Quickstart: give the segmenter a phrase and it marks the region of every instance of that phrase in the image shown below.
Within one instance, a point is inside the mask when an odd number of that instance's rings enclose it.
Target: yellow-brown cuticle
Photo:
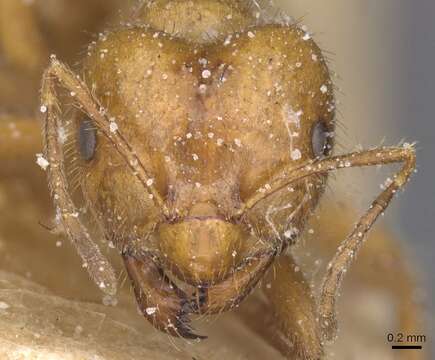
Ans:
[[[159,249],[162,255],[162,261],[167,263],[168,267],[179,277],[192,285],[212,284],[223,280],[234,266],[240,261],[240,255],[244,240],[247,236],[239,226],[219,218],[207,217],[190,217],[176,223],[163,223],[158,227]]]

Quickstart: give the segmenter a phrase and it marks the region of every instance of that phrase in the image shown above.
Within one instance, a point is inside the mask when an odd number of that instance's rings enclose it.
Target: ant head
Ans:
[[[289,172],[312,160],[329,154],[332,148],[334,105],[333,92],[328,70],[320,51],[307,33],[297,27],[270,24],[236,33],[226,32],[220,41],[201,43],[138,26],[103,35],[90,51],[84,65],[84,76],[89,87],[101,103],[109,117],[111,130],[120,131],[151,177],[147,181],[155,187],[169,209],[170,215],[165,217],[110,141],[88,126],[91,120],[81,119],[78,133],[81,157],[86,170],[83,182],[84,193],[104,224],[109,236],[132,239],[159,252],[189,278],[204,282],[220,277],[212,268],[216,268],[224,275],[237,262],[232,254],[243,248],[247,257],[248,231],[259,239],[280,247],[296,236],[323,188],[326,175],[308,177],[276,192],[248,211],[241,221],[238,211],[249,198],[267,188],[272,175],[285,166]],[[198,205],[204,204],[200,214],[192,215]]]
[[[198,0],[190,1],[156,0],[148,3],[141,7],[136,15],[138,21],[143,24],[147,24],[150,28],[157,29],[168,34],[176,34],[188,37],[190,41],[200,45],[218,39],[223,41],[230,28],[232,32],[241,31],[256,22],[255,14],[249,9],[249,5],[247,1],[232,1]]]

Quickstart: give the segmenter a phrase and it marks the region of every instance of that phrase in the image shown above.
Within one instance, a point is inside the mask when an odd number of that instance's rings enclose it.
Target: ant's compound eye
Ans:
[[[313,126],[312,133],[312,147],[314,155],[317,158],[322,157],[328,155],[330,148],[328,137],[330,136],[328,130],[326,126],[323,121],[319,121]]]
[[[79,149],[81,157],[86,161],[91,161],[95,153],[96,145],[96,129],[94,124],[90,118],[86,118],[81,121],[79,127],[78,131]]]

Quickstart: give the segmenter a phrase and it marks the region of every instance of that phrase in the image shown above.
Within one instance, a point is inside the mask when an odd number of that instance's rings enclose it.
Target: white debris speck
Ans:
[[[198,189],[199,188],[201,187],[201,183],[197,182],[196,181],[195,185]]]
[[[316,54],[312,54],[311,57],[314,62],[316,62],[318,60],[318,56]]]
[[[227,46],[231,43],[232,39],[232,35],[228,35],[224,41],[223,45],[226,46]]]
[[[208,134],[208,138],[212,139],[214,137],[214,133],[210,132]]]
[[[290,156],[291,154],[291,159],[296,161],[297,160],[301,159],[302,155],[300,150],[298,149],[294,149],[293,151],[292,149]]]
[[[101,289],[102,289],[106,288],[106,284],[104,282],[100,282],[99,287]]]
[[[254,38],[255,36],[255,35],[252,31],[248,31],[247,35],[248,35],[249,38]]]
[[[114,133],[118,131],[118,126],[116,122],[112,121],[111,121],[109,126],[110,132]]]
[[[205,70],[203,70],[202,75],[203,78],[206,79],[210,77],[211,75],[211,71],[207,69]]]
[[[146,183],[147,186],[152,186],[154,182],[154,180],[152,179],[148,179]]]
[[[43,154],[36,154],[37,159],[36,162],[44,171],[47,169],[50,164],[47,159],[44,158]]]
[[[149,307],[145,310],[147,314],[148,315],[152,315],[156,313],[157,309],[156,307]]]
[[[237,251],[234,250],[232,253],[232,257],[235,258],[237,255]]]
[[[67,139],[67,134],[64,127],[59,127],[58,132],[58,137],[59,141],[61,144],[65,144],[65,143]]]
[[[292,237],[293,233],[291,230],[287,230],[284,234],[285,237],[289,239]]]
[[[200,65],[204,66],[204,67],[208,64],[208,60],[205,58],[200,58],[198,61]]]
[[[235,140],[234,138],[234,143],[239,147],[243,146],[242,145],[242,143],[240,139],[236,138]]]
[[[165,162],[170,162],[171,158],[169,156],[165,156],[165,158],[164,156]]]
[[[224,140],[220,138],[218,139],[217,140],[217,144],[218,146],[222,146],[224,142]]]
[[[40,108],[40,112],[42,113],[46,113],[47,111],[48,110],[46,105],[42,105]]]
[[[165,72],[163,75],[162,73],[162,78],[163,80],[167,80],[168,78],[168,76]]]
[[[307,41],[311,39],[311,35],[307,32],[308,33],[305,33],[302,39],[305,41]]]
[[[56,247],[61,247],[62,245],[62,241],[56,241]]]
[[[193,135],[191,134],[193,133],[187,133],[186,136],[187,139],[191,139]]]
[[[328,92],[328,87],[326,85],[322,85],[320,88],[320,91],[324,94]]]
[[[195,161],[199,160],[199,156],[196,154],[192,154],[192,157],[194,161]]]
[[[10,306],[10,305],[4,302],[0,302],[0,310],[5,310],[9,308]]]
[[[387,178],[384,183],[380,185],[380,187],[383,191],[384,190],[390,186],[393,182],[394,181],[390,178]]]
[[[198,89],[199,89],[199,93],[201,94],[205,94],[207,90],[207,85],[203,84],[201,84]]]

